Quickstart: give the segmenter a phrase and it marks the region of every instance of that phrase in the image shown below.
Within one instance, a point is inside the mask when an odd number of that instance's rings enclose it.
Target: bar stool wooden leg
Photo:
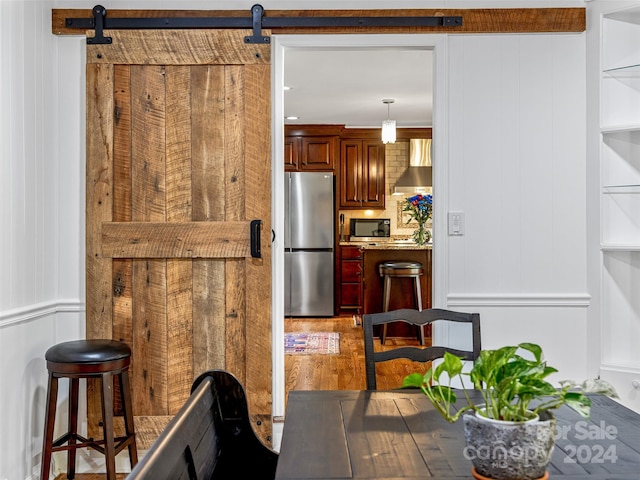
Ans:
[[[420,311],[422,310],[421,291],[421,287],[420,280],[419,276],[415,276],[414,279],[415,295],[417,306],[417,310]],[[425,345],[424,326],[420,326],[420,345]]]
[[[138,463],[134,424],[134,423],[129,380],[128,371],[124,371],[119,376],[121,401],[124,408],[124,416],[126,437],[130,437],[128,448],[131,466],[132,469]]]
[[[391,288],[391,278],[387,275],[385,275],[383,285],[383,310],[384,312],[388,311],[389,307]],[[382,326],[381,340],[381,344],[384,345],[386,341],[387,329],[387,323]]]
[[[41,469],[40,480],[48,480],[50,475],[50,467],[54,430],[58,388],[58,379],[51,373],[49,374],[48,387],[47,406],[45,414],[45,432],[43,442]]]
[[[79,378],[69,378],[69,410],[68,415],[69,437],[68,444],[70,448],[68,451],[67,470],[67,478],[72,480],[75,476],[76,452],[75,446],[77,437],[77,421],[78,407],[79,385]]]
[[[102,374],[100,378],[101,387],[102,407],[103,429],[104,445],[106,465],[107,480],[116,480],[115,457],[115,447],[113,417],[113,399],[112,376],[110,372]]]

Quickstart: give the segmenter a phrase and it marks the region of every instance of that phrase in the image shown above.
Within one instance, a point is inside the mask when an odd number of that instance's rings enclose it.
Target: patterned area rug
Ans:
[[[336,354],[340,353],[340,337],[338,332],[293,332],[291,333],[285,333],[285,354]]]

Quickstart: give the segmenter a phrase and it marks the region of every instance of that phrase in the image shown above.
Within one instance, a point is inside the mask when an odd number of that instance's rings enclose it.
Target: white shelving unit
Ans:
[[[602,289],[602,376],[614,384],[626,403],[636,409],[640,408],[640,390],[636,396],[631,382],[640,378],[640,4],[634,7],[603,14],[601,21],[601,41],[600,122],[601,141],[600,146]]]

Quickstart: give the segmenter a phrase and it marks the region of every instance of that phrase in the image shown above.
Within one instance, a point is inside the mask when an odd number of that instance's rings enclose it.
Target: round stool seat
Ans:
[[[113,340],[98,339],[96,340],[80,340],[64,342],[50,347],[45,354],[45,360],[57,363],[88,363],[107,362],[126,358],[131,356],[131,352],[130,348],[126,343]]]
[[[388,275],[393,276],[410,276],[421,275],[423,266],[420,262],[402,261],[389,261],[379,264],[379,270],[380,276]]]
[[[50,347],[45,354],[48,369],[55,372],[76,373],[80,371],[85,374],[100,373],[120,369],[130,364],[131,350],[126,343],[118,341],[105,339],[92,339],[90,340],[79,340],[64,342]]]

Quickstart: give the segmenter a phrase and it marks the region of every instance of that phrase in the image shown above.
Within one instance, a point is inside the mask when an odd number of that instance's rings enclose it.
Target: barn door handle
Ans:
[[[261,249],[260,234],[261,230],[262,220],[252,220],[250,223],[250,231],[251,253],[251,257],[256,258],[261,258]]]

